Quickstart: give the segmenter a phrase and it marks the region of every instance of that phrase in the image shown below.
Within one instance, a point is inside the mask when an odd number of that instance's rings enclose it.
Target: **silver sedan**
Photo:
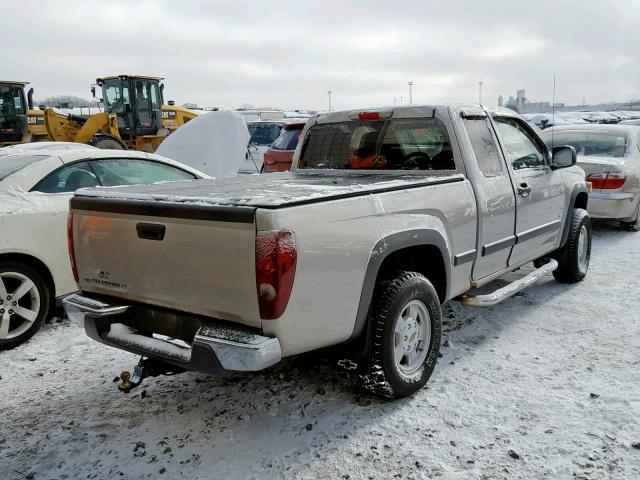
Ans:
[[[586,125],[559,126],[545,130],[541,135],[548,146],[572,145],[577,153],[577,163],[585,172],[587,181],[591,182],[593,190],[589,197],[588,210],[593,218],[610,218],[619,219],[623,228],[634,231],[640,230],[640,127],[631,125],[614,125],[590,124]]]

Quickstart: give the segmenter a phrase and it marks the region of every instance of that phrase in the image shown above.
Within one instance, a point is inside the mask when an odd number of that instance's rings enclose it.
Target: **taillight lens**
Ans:
[[[67,233],[68,249],[70,260],[72,270],[74,278],[77,284],[79,282],[79,278],[76,265],[75,256],[74,244],[73,233],[73,217],[72,213],[69,213],[67,221]]]
[[[614,189],[621,188],[624,184],[626,180],[626,176],[622,174],[613,172],[607,173],[596,173],[588,175],[586,179],[587,180],[592,183],[592,189]]]
[[[267,231],[257,232],[256,241],[256,282],[260,317],[267,320],[279,318],[285,311],[292,289],[295,275],[297,259],[296,246],[294,234],[289,231]]]
[[[276,159],[266,153],[264,155],[264,164],[267,165],[275,165],[276,163]]]

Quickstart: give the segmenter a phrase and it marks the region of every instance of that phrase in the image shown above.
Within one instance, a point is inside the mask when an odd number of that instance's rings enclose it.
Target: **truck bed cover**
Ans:
[[[73,208],[83,208],[83,205],[98,204],[90,199],[108,200],[123,201],[156,202],[197,206],[240,206],[271,209],[312,203],[374,193],[463,181],[464,177],[460,174],[427,176],[421,175],[375,174],[365,174],[345,175],[341,173],[301,174],[277,173],[265,175],[247,175],[230,178],[158,183],[144,186],[106,187],[78,190],[72,202]]]

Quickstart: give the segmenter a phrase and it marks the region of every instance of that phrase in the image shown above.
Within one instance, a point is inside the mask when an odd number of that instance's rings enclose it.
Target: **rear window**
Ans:
[[[571,145],[576,151],[577,155],[586,156],[623,157],[626,151],[627,145],[627,140],[625,134],[618,134],[601,132],[579,131],[572,131],[568,132],[560,131],[547,134],[544,139],[546,144],[551,148],[552,141],[554,146]]]
[[[47,157],[44,156],[24,155],[16,155],[14,156],[11,155],[7,156],[0,156],[0,181],[26,167]]]
[[[250,135],[249,145],[270,145],[277,139],[281,132],[282,126],[277,124],[269,123],[263,124],[259,123],[248,124],[248,128]]]
[[[449,137],[445,125],[437,118],[416,118],[414,119],[400,119],[364,121],[352,121],[313,125],[308,131],[301,154],[298,169],[355,169],[378,170],[456,170]]]
[[[300,135],[302,131],[302,127],[293,129],[283,130],[281,134],[275,141],[271,146],[272,149],[277,150],[295,150],[299,140]]]

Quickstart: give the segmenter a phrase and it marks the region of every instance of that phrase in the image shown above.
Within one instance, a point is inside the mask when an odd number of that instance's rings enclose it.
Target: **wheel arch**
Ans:
[[[588,202],[588,193],[585,185],[576,185],[573,190],[570,199],[565,217],[565,221],[560,246],[560,248],[566,244],[569,232],[573,209],[579,208],[587,210]]]
[[[446,239],[439,231],[424,229],[400,232],[390,235],[379,240],[372,249],[366,271],[360,298],[354,329],[350,340],[355,340],[365,331],[376,284],[387,273],[397,270],[409,270],[421,273],[430,280],[436,290],[441,303],[448,299],[451,273],[450,257]]]
[[[31,255],[22,253],[12,252],[8,253],[0,253],[0,262],[7,261],[25,264],[26,265],[32,268],[42,275],[50,290],[51,294],[51,304],[55,304],[56,293],[55,282],[50,269],[43,261]]]

